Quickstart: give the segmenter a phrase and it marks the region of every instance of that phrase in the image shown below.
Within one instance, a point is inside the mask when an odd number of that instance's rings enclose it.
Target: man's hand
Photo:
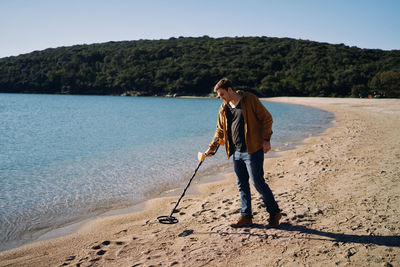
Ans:
[[[270,141],[265,141],[264,139],[263,143],[263,147],[264,153],[265,154],[269,151],[271,150],[271,146]]]
[[[215,151],[212,151],[209,147],[208,150],[205,152],[206,156],[212,156],[212,153]]]

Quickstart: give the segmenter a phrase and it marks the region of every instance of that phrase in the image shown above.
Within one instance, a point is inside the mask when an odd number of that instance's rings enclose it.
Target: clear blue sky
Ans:
[[[87,44],[111,41],[149,39],[164,39],[181,36],[192,37],[207,35],[211,37],[238,36],[253,36],[286,37],[337,44],[341,43],[362,48],[377,48],[386,50],[400,49],[400,0],[394,0],[245,0],[240,1],[229,0],[108,0],[0,0],[0,57],[11,56],[51,47],[68,46],[76,44]]]

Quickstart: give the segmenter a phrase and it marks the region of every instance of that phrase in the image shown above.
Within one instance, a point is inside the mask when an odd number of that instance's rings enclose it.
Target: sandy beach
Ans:
[[[154,199],[146,202],[143,210],[134,213],[96,218],[84,224],[73,234],[37,242],[12,250],[0,253],[0,266],[305,266],[400,266],[400,99],[280,98],[265,98],[264,100],[309,105],[335,113],[336,119],[333,126],[320,135],[306,139],[303,144],[291,150],[278,153],[279,157],[269,158],[264,162],[265,176],[284,214],[280,229],[267,229],[268,216],[260,198],[253,188],[254,226],[246,228],[234,229],[228,225],[239,216],[240,203],[233,173],[224,173],[225,180],[199,185],[199,193],[185,196],[178,208],[176,216],[180,222],[172,225],[159,224],[156,219],[158,215],[168,215],[177,200],[176,196]]]

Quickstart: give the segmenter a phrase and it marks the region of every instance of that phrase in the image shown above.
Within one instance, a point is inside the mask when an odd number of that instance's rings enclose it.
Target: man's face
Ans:
[[[222,89],[218,89],[217,92],[218,98],[222,99],[227,103],[232,100],[232,98],[230,94],[229,90],[232,90],[231,88],[228,88],[228,90]]]

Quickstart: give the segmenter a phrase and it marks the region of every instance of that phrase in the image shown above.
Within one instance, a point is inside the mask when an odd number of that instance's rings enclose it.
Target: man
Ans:
[[[219,110],[217,127],[215,137],[225,140],[226,150],[228,158],[233,155],[234,170],[240,195],[241,205],[241,215],[238,221],[230,225],[235,228],[252,225],[252,215],[251,198],[249,180],[251,178],[253,185],[260,194],[266,206],[267,212],[270,213],[269,223],[269,227],[278,227],[281,216],[280,210],[268,185],[265,183],[263,166],[264,156],[271,148],[270,140],[272,133],[272,127],[273,119],[269,112],[255,95],[247,92],[239,91],[234,91],[230,80],[223,78],[215,85],[214,90],[220,98],[224,100]],[[212,141],[206,154],[209,154],[216,150],[217,145],[216,141]]]

